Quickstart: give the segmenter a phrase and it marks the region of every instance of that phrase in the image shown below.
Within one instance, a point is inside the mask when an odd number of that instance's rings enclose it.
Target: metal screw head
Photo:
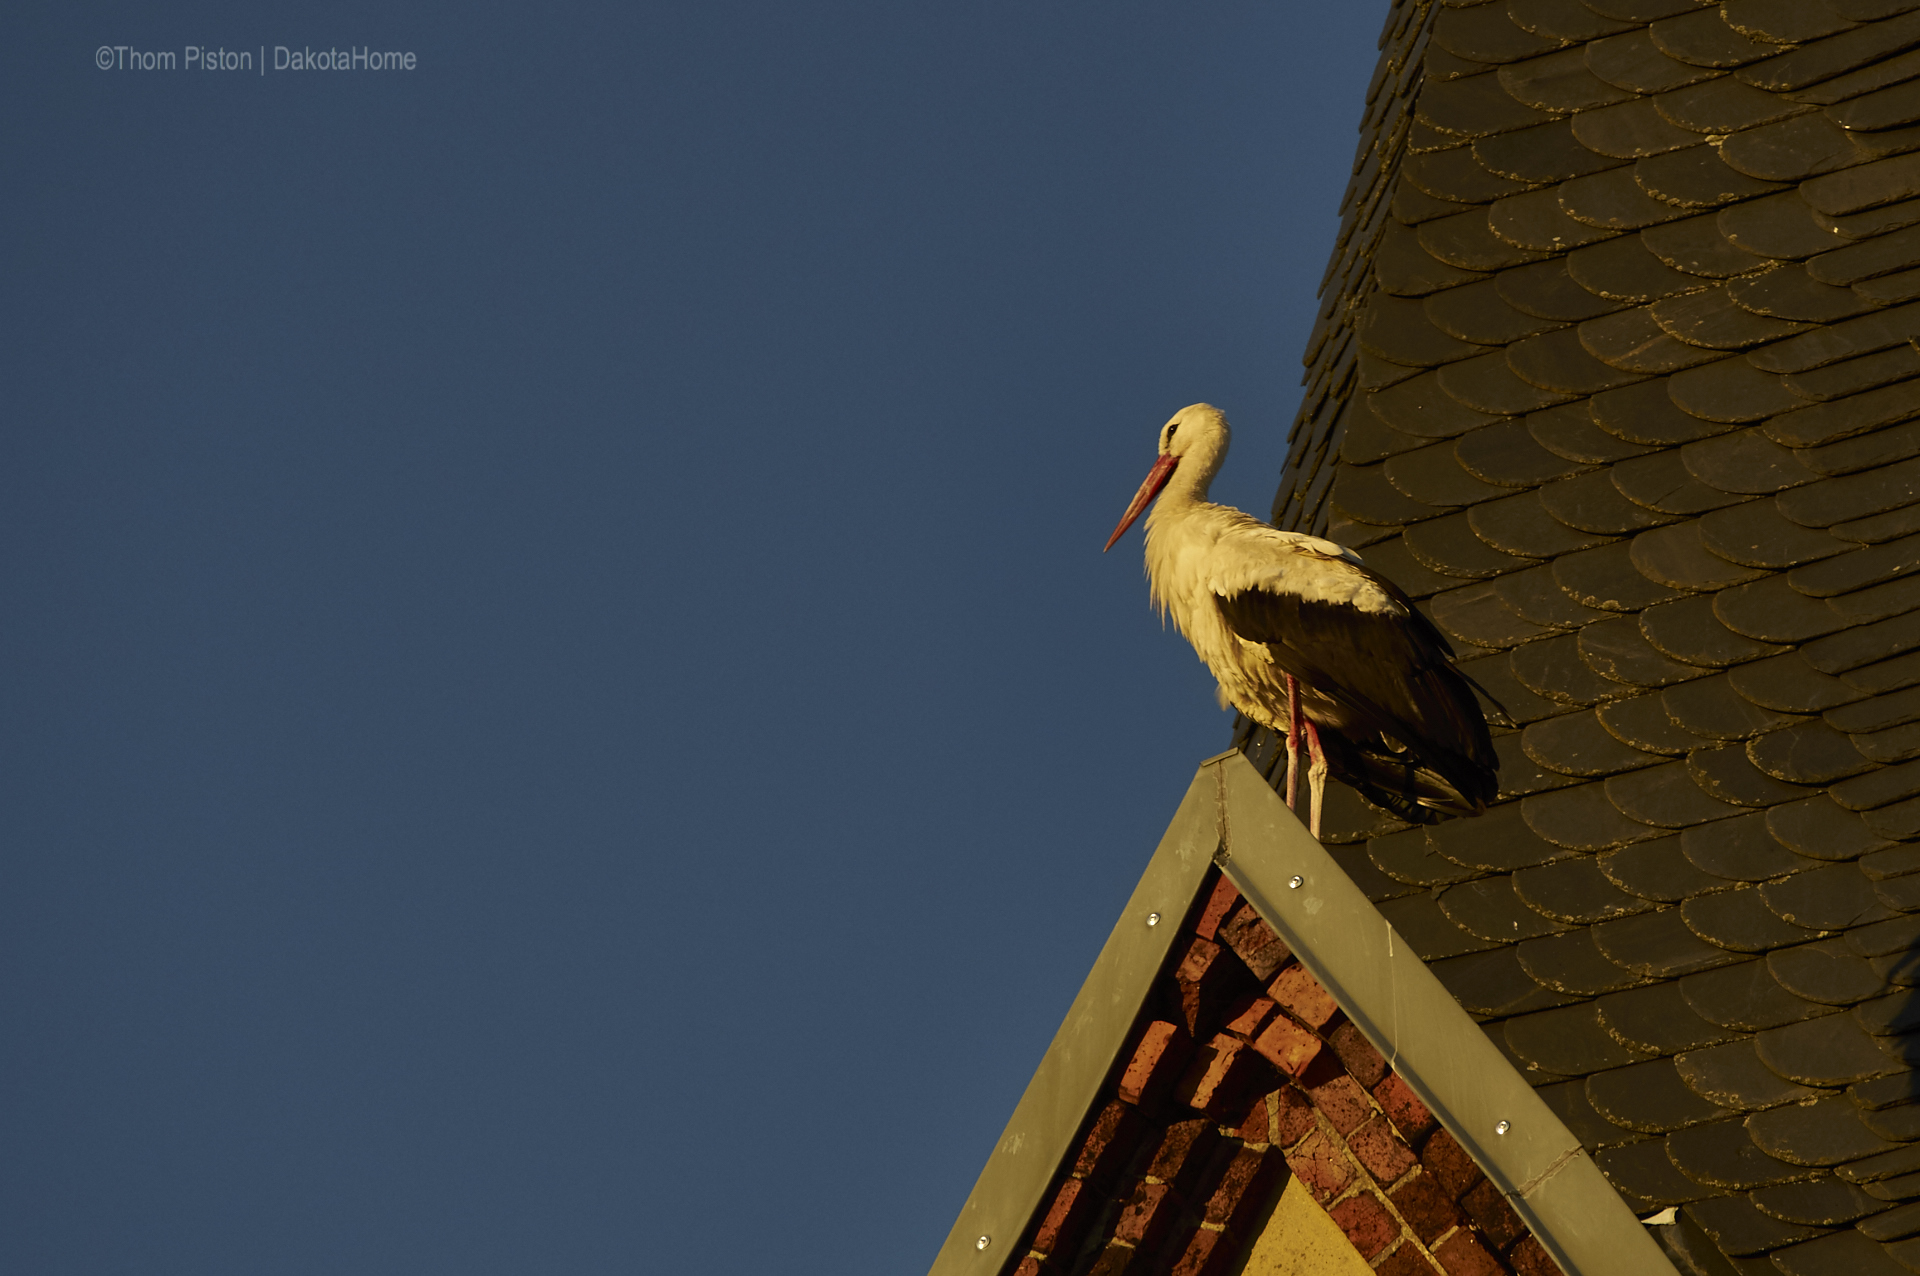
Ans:
[[[1299,875],[1294,875],[1289,879],[1288,884],[1289,888],[1294,889],[1300,889],[1304,884],[1304,877]]]
[[[1504,1136],[1510,1130],[1511,1126],[1509,1121],[1503,1119],[1496,1124],[1495,1129],[1495,1134]]]
[[[1152,912],[1147,915],[1146,923],[1149,927],[1156,926],[1161,919],[1161,914],[1157,912]]]
[[[989,1247],[990,1243],[990,1236],[983,1234],[976,1239],[975,1246],[976,1250],[983,1251]]]

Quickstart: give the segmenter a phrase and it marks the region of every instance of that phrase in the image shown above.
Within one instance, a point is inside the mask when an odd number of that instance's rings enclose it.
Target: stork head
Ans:
[[[1160,430],[1158,444],[1159,455],[1103,550],[1111,549],[1161,491],[1178,468],[1183,468],[1183,477],[1196,494],[1203,497],[1207,486],[1223,461],[1231,436],[1225,414],[1211,405],[1200,402],[1180,410]]]

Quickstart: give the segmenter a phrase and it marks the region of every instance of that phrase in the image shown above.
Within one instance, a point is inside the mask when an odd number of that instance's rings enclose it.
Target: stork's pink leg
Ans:
[[[1325,782],[1328,770],[1316,727],[1309,719],[1303,722],[1311,759],[1308,774],[1310,809],[1309,831],[1316,840],[1320,837],[1322,808]]]
[[[1296,679],[1289,673],[1286,678],[1288,709],[1286,802],[1290,810],[1295,809],[1297,797],[1297,778],[1301,724],[1302,720],[1299,712]]]

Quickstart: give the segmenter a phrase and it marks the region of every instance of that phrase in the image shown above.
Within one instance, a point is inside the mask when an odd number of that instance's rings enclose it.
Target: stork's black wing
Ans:
[[[1462,814],[1477,813],[1496,797],[1498,761],[1473,683],[1455,667],[1450,643],[1399,589],[1379,575],[1357,565],[1352,568],[1381,588],[1396,605],[1392,611],[1366,611],[1350,604],[1315,601],[1290,592],[1258,588],[1220,598],[1220,611],[1228,627],[1243,640],[1264,644],[1278,668],[1334,707],[1333,733],[1322,736],[1334,775],[1405,815],[1409,805]]]

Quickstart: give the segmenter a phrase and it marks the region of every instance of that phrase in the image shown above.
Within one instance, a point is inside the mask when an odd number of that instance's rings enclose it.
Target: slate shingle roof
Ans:
[[[1920,131],[1920,0],[1497,0],[1465,6],[1401,0],[1390,15],[1319,321],[1306,354],[1308,384],[1274,521],[1350,544],[1418,599],[1520,726],[1501,735],[1503,803],[1477,819],[1409,829],[1338,793],[1327,836],[1342,864],[1583,1141],[1626,1200],[1643,1214],[1682,1206],[1666,1238],[1683,1270],[1809,1275],[1920,1271],[1920,887]],[[1263,731],[1248,751],[1271,762],[1276,743]]]

